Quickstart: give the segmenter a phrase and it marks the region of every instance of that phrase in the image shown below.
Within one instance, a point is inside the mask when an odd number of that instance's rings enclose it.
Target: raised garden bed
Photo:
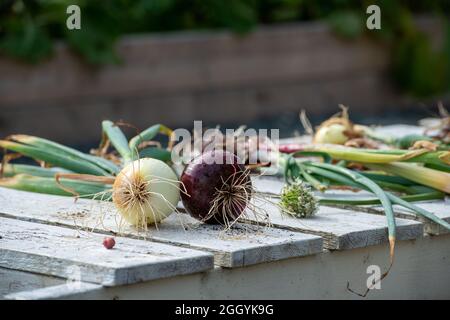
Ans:
[[[341,298],[350,299],[359,297],[346,290],[347,280],[359,291],[364,292],[366,269],[369,265],[387,262],[387,231],[384,217],[375,214],[323,207],[316,218],[299,221],[282,217],[277,210],[269,211],[275,228],[260,228],[259,232],[245,233],[238,227],[223,235],[216,227],[202,225],[187,217],[181,217],[189,229],[183,230],[176,218],[166,220],[157,230],[152,229],[146,234],[127,229],[123,237],[116,238],[117,244],[114,250],[105,250],[101,244],[102,235],[116,232],[113,222],[108,217],[103,226],[98,224],[99,204],[83,201],[75,203],[69,198],[33,194],[2,189],[1,206],[1,267],[55,279],[44,288],[17,286],[5,297],[14,299],[79,298],[205,298]],[[397,218],[399,240],[395,266],[390,275],[382,284],[382,289],[371,292],[368,298],[448,298],[449,236],[444,234],[434,238],[424,231],[424,223]],[[79,267],[81,284],[56,284],[58,278],[73,278],[73,266]],[[433,211],[449,220],[448,204],[435,202]],[[269,182],[259,181],[260,187],[272,187]],[[11,282],[18,278],[6,274]],[[286,284],[276,287],[274,281]],[[14,197],[22,199],[20,204]]]
[[[54,58],[35,66],[23,64],[4,58],[0,58],[0,135],[24,132],[56,139],[69,143],[83,143],[96,141],[98,137],[97,125],[101,119],[122,119],[139,127],[156,122],[174,126],[191,126],[193,120],[202,120],[213,125],[220,123],[244,123],[258,118],[296,112],[305,107],[312,115],[333,113],[338,103],[350,105],[354,113],[361,111],[367,115],[384,112],[394,105],[398,111],[412,102],[394,89],[386,73],[389,63],[388,52],[370,40],[346,41],[337,38],[323,23],[306,23],[272,27],[262,27],[250,34],[240,37],[227,32],[197,33],[181,33],[158,35],[129,36],[118,43],[117,48],[123,64],[96,69],[85,65],[62,45],[58,46]],[[424,28],[436,33],[436,25],[428,20],[423,20]]]
[[[369,265],[378,265],[383,271],[388,265],[388,239],[386,219],[378,206],[339,208],[323,206],[315,217],[300,220],[283,216],[277,207],[268,206],[266,210],[272,223],[270,227],[256,225],[250,221],[235,225],[225,233],[221,227],[204,224],[184,214],[172,215],[156,228],[152,226],[147,232],[124,226],[120,229],[115,220],[116,212],[112,204],[71,198],[31,193],[0,188],[0,272],[5,275],[1,283],[3,297],[9,299],[87,298],[116,299],[138,298],[199,299],[269,299],[274,297],[282,299],[318,298],[323,299],[355,299],[360,297],[348,290],[347,284],[359,293],[365,291]],[[419,220],[412,214],[395,207],[397,230],[397,251],[394,265],[388,277],[381,282],[381,289],[371,291],[367,298],[428,299],[449,299],[450,235],[429,220]],[[425,208],[446,221],[450,221],[449,202],[445,200],[417,203],[420,207]],[[281,180],[266,177],[253,179],[257,190],[276,192],[283,186]],[[104,235],[117,235],[115,249],[107,250],[100,244]],[[405,127],[394,127],[390,130],[402,131]],[[341,191],[344,195],[352,191]]]

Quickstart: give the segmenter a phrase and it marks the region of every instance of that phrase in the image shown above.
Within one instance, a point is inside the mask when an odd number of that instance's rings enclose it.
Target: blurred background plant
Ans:
[[[226,29],[240,34],[249,32],[258,25],[275,24],[298,21],[324,20],[328,22],[337,35],[347,39],[356,39],[363,36],[368,36],[387,46],[391,53],[393,78],[404,91],[417,96],[428,96],[448,91],[450,84],[450,25],[448,19],[450,12],[450,0],[413,1],[401,0],[374,0],[368,1],[346,0],[148,0],[116,0],[100,1],[78,0],[0,0],[0,53],[32,63],[37,63],[50,57],[56,40],[62,39],[89,64],[97,65],[115,63],[119,63],[120,59],[113,48],[118,38],[125,34],[148,32],[163,32],[179,30],[195,30]],[[438,49],[433,47],[428,37],[416,27],[413,17],[417,14],[431,14],[439,16],[444,22],[446,33],[443,46]],[[67,29],[65,22],[67,18],[66,7],[72,4],[80,5],[82,13],[82,29],[73,33]],[[373,30],[369,32],[365,26],[367,16],[366,9],[369,4],[380,5],[382,17],[382,30]]]

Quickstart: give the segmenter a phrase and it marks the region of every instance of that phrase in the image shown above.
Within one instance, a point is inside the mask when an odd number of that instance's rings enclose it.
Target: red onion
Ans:
[[[252,193],[252,186],[249,174],[244,165],[240,163],[239,158],[235,155],[229,152],[221,150],[212,150],[204,153],[190,162],[185,168],[181,177],[181,181],[185,188],[186,193],[182,193],[181,197],[185,208],[190,215],[197,219],[207,223],[218,224],[228,226],[238,218],[246,208]]]

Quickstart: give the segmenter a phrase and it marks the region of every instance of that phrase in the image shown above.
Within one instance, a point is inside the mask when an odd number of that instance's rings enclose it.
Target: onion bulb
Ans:
[[[117,176],[113,185],[112,200],[119,212],[126,221],[135,226],[146,227],[147,225],[156,224],[176,210],[176,206],[180,198],[179,182],[175,173],[169,166],[160,160],[149,158],[143,158],[132,162],[125,166]]]
[[[318,129],[315,135],[314,142],[322,144],[344,144],[348,141],[348,137],[345,134],[346,128],[344,125],[335,123],[337,124],[332,124],[327,126],[323,126]]]
[[[181,177],[181,181],[184,186],[186,192],[181,194],[183,204],[188,213],[195,218],[206,223],[215,224],[221,224],[228,227],[241,216],[248,205],[252,194],[252,186],[248,171],[243,164],[240,164],[238,157],[232,153],[222,150],[213,150],[204,153],[191,161],[185,168]]]
[[[344,145],[348,141],[355,138],[359,138],[363,136],[362,132],[356,128],[353,123],[349,120],[348,111],[347,107],[340,105],[342,112],[323,122],[318,128],[314,136],[313,142],[319,144],[335,144]]]

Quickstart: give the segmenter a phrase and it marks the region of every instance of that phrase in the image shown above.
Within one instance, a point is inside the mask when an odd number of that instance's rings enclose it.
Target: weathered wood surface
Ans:
[[[324,206],[321,206],[315,216],[310,218],[302,219],[293,218],[282,214],[280,209],[273,204],[261,201],[260,205],[269,214],[272,224],[277,227],[282,228],[320,235],[324,238],[324,246],[329,249],[349,249],[385,243],[388,241],[387,234],[387,225],[386,218],[382,216],[350,210],[346,210]],[[397,218],[397,240],[406,240],[419,238],[423,236],[423,225],[415,221]],[[256,189],[263,192],[279,193],[283,185],[282,180],[274,179],[260,178],[253,180]]]
[[[420,221],[424,226],[424,232],[428,234],[436,235],[448,233],[448,230],[430,220],[420,216],[410,210],[398,205],[393,205],[394,214],[397,218]],[[426,210],[432,213],[450,223],[450,198],[446,197],[444,200],[413,202],[413,204]],[[355,192],[339,190],[331,190],[326,192],[329,199],[335,197],[341,199],[363,199],[374,198],[374,195],[368,192],[364,191]],[[383,216],[385,215],[384,210],[381,205],[359,205],[355,206],[345,205],[336,205],[336,207],[352,211],[363,212],[369,214],[375,214]]]
[[[423,134],[424,132],[424,128],[419,126],[412,125],[398,124],[394,124],[396,125],[391,125],[376,127],[374,129],[376,132],[389,136],[398,138],[406,135],[413,134]]]
[[[96,284],[81,282],[74,284],[63,284],[47,287],[37,289],[18,292],[8,294],[3,298],[10,300],[41,300],[60,299],[64,299],[71,296],[81,296],[92,293],[94,291],[99,291],[106,290],[106,287]]]
[[[416,214],[398,205],[394,205],[394,212],[397,217],[404,219],[416,220],[422,222],[424,226],[424,232],[428,234],[437,235],[447,233],[448,230],[429,220],[416,215]],[[411,125],[405,125],[398,124],[378,127],[373,129],[381,134],[392,137],[401,137],[410,134],[423,134],[424,128],[419,126]],[[448,196],[445,200],[440,201],[417,202],[413,204],[432,212],[437,216],[449,222],[450,222],[450,204]],[[255,180],[256,187],[263,192],[276,193],[280,192],[283,184],[280,180],[273,177],[270,179],[263,179],[262,183],[259,178]],[[335,190],[331,190],[326,192],[328,196],[336,196],[340,198],[373,198],[374,196],[367,191],[354,192]],[[384,215],[383,208],[380,206],[358,206],[358,208],[353,208],[350,210],[363,211],[369,214],[373,214]],[[311,139],[305,136],[281,140],[284,144],[292,142],[301,143],[309,143]]]
[[[95,284],[88,288],[83,286],[77,290],[65,285],[18,293],[5,297],[11,299],[180,299],[232,299],[241,300],[252,299],[359,299],[363,300],[394,299],[450,299],[450,249],[450,234],[437,237],[424,237],[415,241],[399,241],[396,245],[395,262],[388,276],[382,280],[380,290],[373,290],[364,298],[349,291],[347,286],[359,293],[365,292],[369,266],[379,266],[383,272],[389,263],[388,251],[385,245],[373,246],[365,248],[329,252],[297,259],[289,259],[237,269],[216,268],[209,272],[164,279],[136,284],[131,286],[123,286],[103,288]]]
[[[435,223],[430,220],[417,215],[409,210],[405,208],[395,205],[394,208],[396,215],[403,218],[415,220],[422,222],[424,225],[424,232],[433,235],[438,235],[450,232],[445,228]],[[436,201],[420,202],[414,203],[415,205],[433,213],[437,216],[450,223],[450,200],[447,196],[446,199],[442,201]],[[376,210],[382,215],[382,208],[379,206],[372,206],[371,208]]]
[[[213,268],[213,255],[204,252],[152,242],[116,237],[116,246],[110,250],[106,249],[102,243],[104,236],[91,233],[87,234],[74,229],[63,228],[13,219],[0,218],[0,267],[39,273],[79,281],[95,283],[110,286],[122,285],[180,275],[201,272]]]
[[[428,219],[420,217],[411,211],[395,204],[393,207],[395,216],[399,218],[419,221],[424,224],[424,232],[429,234],[438,235],[449,231]],[[442,200],[430,201],[414,202],[413,204],[431,212],[448,222],[450,222],[450,198],[448,197]],[[256,188],[262,192],[275,193],[279,193],[284,185],[283,182],[275,177],[267,177],[263,178],[257,178],[253,180]],[[362,199],[375,198],[374,195],[366,191],[360,191],[356,192],[340,190],[330,190],[326,192],[328,198],[336,197],[342,199]],[[363,206],[341,206],[352,211],[359,211],[371,214],[385,215],[381,205],[367,205]]]
[[[45,275],[3,268],[0,267],[0,300],[7,298],[6,295],[16,293],[16,292],[27,291],[64,284],[66,280],[63,279]]]
[[[394,208],[396,215],[404,218],[417,220],[423,222],[425,232],[430,234],[437,235],[445,233],[448,233],[448,230],[429,220],[421,217],[402,207],[396,205]],[[446,199],[442,201],[434,201],[418,202],[414,204],[433,213],[437,216],[450,223],[450,201],[447,196]],[[407,125],[390,125],[376,128],[376,131],[383,134],[394,137],[401,137],[410,134],[424,134],[424,128],[419,126]],[[382,208],[378,206],[371,206],[375,209],[382,212]]]
[[[153,227],[146,231],[139,231],[129,226],[125,223],[121,224],[119,216],[111,203],[101,203],[96,201],[82,200],[74,202],[73,198],[46,195],[6,189],[0,188],[0,216],[18,218],[43,223],[54,224],[84,230],[92,230],[104,233],[119,233],[123,236],[150,240],[213,252],[215,257],[215,264],[225,267],[240,267],[259,263],[309,255],[318,253],[322,251],[322,238],[312,235],[266,227],[237,224],[229,231],[224,232],[222,227],[204,224],[184,214],[174,214],[167,218],[157,228]]]

